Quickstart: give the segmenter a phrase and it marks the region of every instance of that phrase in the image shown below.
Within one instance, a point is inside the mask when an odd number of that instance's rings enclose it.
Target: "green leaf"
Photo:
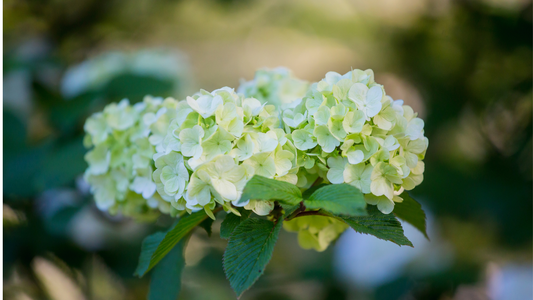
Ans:
[[[375,205],[367,205],[368,216],[356,217],[346,217],[342,216],[338,217],[345,222],[355,230],[360,233],[369,234],[373,235],[381,239],[393,242],[401,246],[405,245],[413,247],[412,243],[405,237],[403,229],[400,222],[395,218],[393,214],[384,214],[379,211]]]
[[[296,186],[290,183],[267,178],[261,176],[255,175],[247,182],[242,195],[238,203],[243,203],[249,200],[249,199],[270,201],[277,200],[286,204],[294,205],[302,201],[302,195],[300,189]]]
[[[328,185],[329,184],[322,183],[311,187],[304,191],[302,196],[304,199],[308,199],[315,191],[323,187]]]
[[[393,212],[397,217],[403,220],[412,225],[416,228],[429,240],[427,233],[426,226],[426,216],[420,204],[410,196],[407,192],[403,192],[400,196],[404,200],[399,203],[395,203],[395,206]]]
[[[224,254],[224,269],[231,286],[239,297],[263,274],[264,270],[270,259],[282,225],[281,221],[276,224],[265,219],[249,218],[242,222],[231,235],[228,245]]]
[[[134,274],[141,277],[158,263],[175,245],[195,227],[205,220],[208,217],[203,210],[195,213],[181,217],[178,221],[169,231],[156,233],[149,236],[143,241],[138,265]]]
[[[199,224],[200,228],[201,227],[206,231],[209,237],[211,237],[212,231],[212,225],[214,221],[213,219],[209,218],[208,218]]]
[[[344,183],[342,184],[332,184],[321,187],[311,194],[307,200],[304,200],[304,205],[310,209],[323,209],[336,215],[361,216],[367,215],[366,208],[366,203],[360,190],[349,184]]]
[[[237,226],[242,222],[248,218],[251,213],[251,211],[240,208],[241,209],[238,209],[241,215],[240,217],[232,213],[228,213],[225,218],[221,225],[220,232],[220,237],[224,239],[229,239],[231,235]]]
[[[185,248],[188,238],[183,238],[160,262],[153,270],[151,276],[150,287],[148,297],[149,300],[176,300],[180,292],[181,286],[181,277],[182,271],[185,266],[184,253]]]

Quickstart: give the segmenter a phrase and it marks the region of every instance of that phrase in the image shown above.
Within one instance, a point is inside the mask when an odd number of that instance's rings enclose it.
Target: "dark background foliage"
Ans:
[[[472,299],[531,299],[532,187],[532,6],[530,1],[444,1],[422,0],[396,1],[261,1],[257,0],[149,1],[48,0],[32,1],[5,0],[4,4],[3,95],[4,297],[12,300],[25,295],[31,299],[145,299],[149,278],[137,279],[132,276],[144,235],[166,228],[173,222],[165,217],[144,225],[97,211],[80,175],[84,172],[83,124],[86,117],[111,102],[127,98],[134,103],[146,95],[181,98],[200,88],[237,87],[241,78],[251,79],[257,67],[288,66],[298,77],[316,82],[328,71],[346,72],[351,68],[374,69],[377,79],[395,99],[401,98],[421,113],[429,141],[424,182],[412,193],[430,214],[430,244],[414,238],[415,249],[394,248],[348,233],[323,254],[299,249],[294,234],[283,232],[266,273],[242,299]],[[62,89],[68,67],[106,53],[137,53],[143,49],[177,58],[176,74],[165,75],[127,70],[111,77],[69,98]],[[218,220],[211,238],[198,229],[189,242],[181,297],[185,299],[233,299],[233,294],[223,275],[221,256],[227,241],[218,238]],[[366,272],[357,263],[363,261],[370,265]],[[149,61],[144,63],[157,70],[159,64]],[[345,265],[356,274],[349,274],[339,265]],[[374,282],[361,280],[362,274]],[[428,270],[429,264],[440,262]]]

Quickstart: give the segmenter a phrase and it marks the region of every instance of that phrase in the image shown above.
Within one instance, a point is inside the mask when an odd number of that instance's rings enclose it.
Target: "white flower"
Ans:
[[[223,104],[223,100],[221,96],[217,95],[216,96],[208,95],[200,95],[197,100],[191,97],[187,97],[187,102],[192,109],[200,114],[203,118],[207,118],[213,115],[217,109],[219,105]]]
[[[223,105],[219,106],[219,107],[216,111],[216,121],[219,126],[223,128],[228,132],[237,137],[241,136],[244,128],[244,124],[237,111],[237,107],[233,102],[228,102]]]
[[[179,137],[181,141],[181,151],[184,156],[198,158],[202,155],[203,149],[201,145],[202,138],[204,135],[204,131],[201,126],[196,125],[192,128],[185,129],[180,132]]]
[[[106,140],[108,136],[111,132],[111,128],[108,126],[107,121],[103,113],[95,113],[89,118],[87,120],[84,126],[84,130],[91,136],[91,140],[94,145],[100,144]]]
[[[329,157],[327,160],[328,167],[330,168],[327,173],[327,179],[333,184],[339,184],[344,182],[345,181],[343,172],[344,174],[345,167],[347,163],[347,159],[346,158],[338,157]]]
[[[203,206],[208,204],[212,201],[211,194],[211,187],[210,182],[211,182],[209,174],[203,169],[197,169],[191,176],[186,195],[185,199],[187,202],[187,207],[190,208],[199,205]]]
[[[323,125],[315,127],[314,131],[314,135],[316,136],[318,144],[321,146],[323,151],[327,153],[331,153],[336,147],[340,145],[340,143],[338,139],[334,136],[326,126]]]
[[[276,138],[272,137],[268,134],[259,132],[260,133],[255,133],[252,135],[252,139],[254,143],[254,152],[256,153],[271,152],[275,150],[278,144],[278,140]]]
[[[304,130],[296,130],[292,132],[292,137],[294,142],[294,146],[298,149],[303,151],[306,150],[314,148],[317,144],[316,140],[312,134]]]
[[[398,141],[394,136],[390,135],[388,136],[387,136],[381,145],[383,149],[384,149],[387,151],[393,151],[399,148],[400,146],[399,142]]]
[[[274,159],[270,153],[266,152],[263,152],[256,154],[243,162],[249,165],[254,169],[254,174],[262,176],[269,178],[273,178],[276,173],[276,165]]]
[[[107,122],[110,127],[114,129],[120,130],[124,130],[132,126],[135,122],[136,117],[136,113],[134,109],[129,105],[129,101],[127,99],[123,99],[122,101],[117,104],[113,103],[107,106],[104,110],[104,114]]]
[[[371,191],[374,195],[379,196],[383,195],[392,200],[394,195],[394,189],[393,184],[402,184],[402,179],[398,176],[396,168],[383,162],[379,162],[379,163],[375,165],[371,175]]]
[[[294,113],[292,109],[288,109],[283,112],[283,120],[289,127],[296,128],[307,118],[307,110],[304,114],[298,113]]]
[[[251,210],[258,215],[263,216],[270,214],[274,207],[274,203],[270,201],[250,200],[250,202],[245,206],[244,206],[246,210]]]
[[[215,161],[209,164],[205,165],[205,170],[208,174],[212,185],[216,192],[225,200],[234,201],[239,200],[240,194],[243,192],[238,190],[237,185],[246,175],[246,171],[244,167],[237,165],[231,156],[224,155],[218,157]]]
[[[330,108],[329,108],[326,106],[320,106],[314,116],[315,124],[318,125],[326,125],[331,115],[330,112]]]
[[[426,150],[428,146],[428,139],[424,137],[416,140],[402,140],[402,146],[400,150],[400,155],[406,158],[406,163],[408,167],[412,168],[416,167],[417,163],[419,159],[419,155],[422,155]]]
[[[254,143],[252,139],[249,134],[245,134],[237,143],[235,148],[232,149],[230,154],[234,157],[239,161],[242,161],[247,159],[253,155],[254,151]]]
[[[357,111],[349,111],[344,118],[343,122],[342,122],[344,129],[347,133],[357,133],[361,132],[365,123],[365,113],[359,110],[355,110]]]
[[[350,164],[346,166],[343,173],[345,182],[354,186],[366,194],[371,192],[370,185],[371,187],[371,175],[374,167],[370,164],[360,163],[361,164],[354,165]]]
[[[85,155],[85,160],[89,163],[89,168],[87,169],[87,173],[95,175],[103,174],[107,172],[109,167],[111,157],[111,153],[105,145],[99,145]]]
[[[343,127],[343,118],[338,116],[331,116],[327,124],[328,127],[331,133],[340,141],[344,140],[345,136],[346,138],[346,133]]]
[[[189,180],[189,173],[185,167],[184,162],[182,155],[176,152],[172,152],[169,154],[165,155],[158,158],[155,163],[157,168],[161,170],[160,179],[164,187],[165,193],[169,195],[176,195],[176,198],[180,199],[185,189],[186,184]]]
[[[243,112],[246,117],[249,118],[259,115],[264,106],[264,104],[262,105],[260,101],[254,98],[247,98],[243,100]]]
[[[292,167],[292,162],[294,159],[295,155],[291,152],[286,150],[282,150],[281,147],[277,147],[279,148],[275,151],[274,157],[274,161],[276,169],[276,172],[278,176],[283,176],[287,174]]]
[[[413,112],[412,108],[409,106],[405,105],[401,108],[403,108],[403,115],[407,121],[407,124],[405,130],[405,135],[411,139],[412,140],[416,140],[423,136],[423,132],[424,122],[421,118],[417,118],[417,114]]]
[[[378,196],[371,194],[367,194],[364,198],[367,203],[373,205],[377,205],[377,208],[384,214],[388,214],[392,212],[393,210],[395,205],[393,200],[388,198],[389,197],[382,196]]]
[[[406,190],[411,190],[413,189],[423,181],[423,175],[424,169],[425,167],[424,162],[420,161],[419,160],[415,168],[412,168],[410,173],[408,177],[404,178],[403,181],[402,187]]]
[[[374,116],[373,120],[376,125],[381,129],[386,130],[391,130],[394,124],[396,116],[396,113],[394,109],[389,105],[382,109],[378,114]]]
[[[355,102],[358,109],[362,111],[365,115],[367,119],[374,116],[380,112],[382,106],[381,100],[383,93],[380,86],[374,86],[370,89],[364,84],[360,83],[356,83],[350,88],[349,95],[349,99]]]
[[[218,128],[218,130],[206,140],[202,142],[203,153],[207,158],[208,161],[219,155],[223,154],[227,154],[232,148],[232,142],[234,139],[234,137],[222,128]]]
[[[134,179],[133,183],[130,184],[130,189],[135,192],[142,195],[144,199],[150,199],[155,192],[156,190],[156,184],[148,177],[143,177],[139,176]]]

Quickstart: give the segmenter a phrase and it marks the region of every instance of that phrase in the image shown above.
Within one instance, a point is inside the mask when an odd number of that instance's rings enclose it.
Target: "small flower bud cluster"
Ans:
[[[333,218],[322,216],[303,216],[284,222],[283,225],[284,229],[290,232],[297,232],[299,245],[304,249],[313,249],[319,252],[326,250],[330,243],[337,239],[339,235],[347,229],[348,225],[343,222]]]

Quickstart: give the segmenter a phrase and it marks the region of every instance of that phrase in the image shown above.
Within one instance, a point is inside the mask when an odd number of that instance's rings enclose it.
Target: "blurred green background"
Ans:
[[[281,0],[153,0],[109,1],[91,0],[4,0],[3,97],[3,188],[4,299],[145,299],[150,277],[139,279],[132,276],[144,236],[171,224],[165,217],[147,225],[97,211],[81,175],[85,168],[82,129],[85,118],[110,102],[128,98],[135,103],[146,94],[180,99],[200,88],[210,90],[224,86],[237,87],[241,79],[251,79],[257,68],[285,66],[293,70],[296,76],[313,82],[321,79],[328,70],[344,73],[353,68],[374,68],[376,79],[394,99],[403,99],[422,115],[429,141],[424,182],[412,192],[428,212],[431,243],[406,224],[406,233],[416,248],[403,248],[348,231],[323,254],[299,249],[295,234],[283,232],[266,273],[241,299],[532,299],[532,12],[532,2],[524,0],[376,0],[285,1]],[[224,277],[221,258],[226,242],[218,237],[219,220],[211,237],[197,229],[187,249],[181,299],[235,299],[234,295]]]

